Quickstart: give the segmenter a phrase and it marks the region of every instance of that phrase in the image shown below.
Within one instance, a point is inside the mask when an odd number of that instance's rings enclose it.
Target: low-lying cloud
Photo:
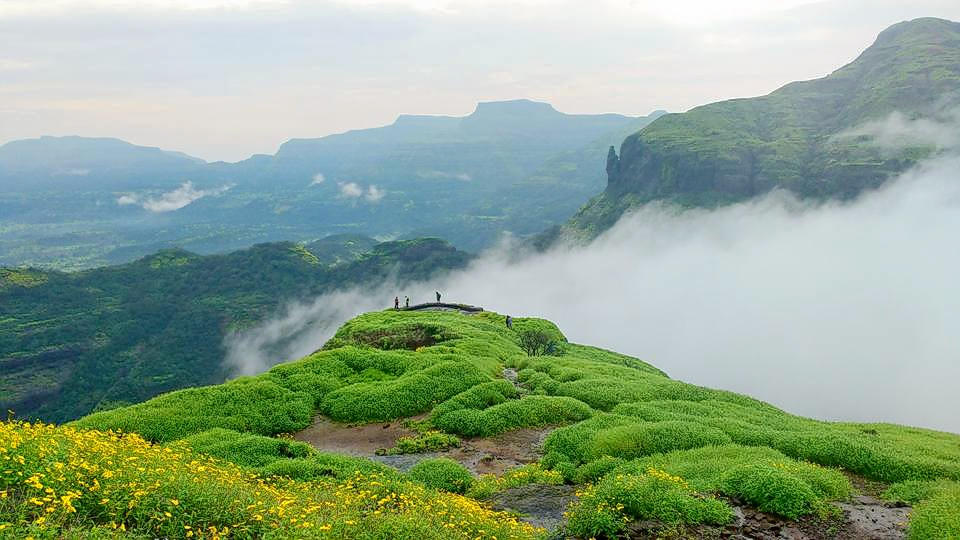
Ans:
[[[913,117],[898,111],[893,112],[883,119],[872,121],[842,132],[835,137],[842,139],[866,137],[869,142],[882,149],[892,151],[910,147],[929,146],[941,150],[946,150],[960,148],[960,107],[954,107],[929,116]]]
[[[221,195],[233,187],[233,185],[225,185],[220,187],[208,189],[196,189],[190,181],[186,181],[179,187],[171,191],[163,193],[155,197],[145,197],[141,195],[132,193],[123,194],[116,199],[117,204],[122,206],[129,205],[138,205],[146,210],[157,213],[163,213],[178,210],[204,197]]]
[[[503,249],[486,254],[465,270],[433,282],[400,288],[388,283],[374,290],[339,292],[287,310],[282,316],[227,342],[233,356],[257,359],[242,371],[251,373],[318,348],[343,320],[368,309],[387,307],[395,295],[409,295],[414,302],[427,301],[435,288],[447,299],[480,305],[502,313],[549,318],[559,324],[570,340],[630,353],[663,369],[676,379],[746,393],[798,414],[827,419],[905,423],[960,432],[960,397],[954,389],[960,377],[960,286],[960,250],[956,249],[956,234],[960,229],[960,157],[942,157],[851,203],[809,204],[782,193],[715,210],[683,211],[653,204],[623,218],[616,226],[588,246],[560,246],[547,253],[518,259]]]
[[[449,179],[463,181],[471,181],[473,177],[469,174],[464,172],[456,173],[433,170],[429,171],[418,172],[418,177],[426,179]]]
[[[320,173],[316,173],[311,179],[309,186],[319,185],[324,183],[325,182],[325,178],[324,174]]]
[[[340,182],[338,185],[340,192],[340,197],[348,199],[363,199],[371,203],[377,203],[385,196],[386,191],[375,185],[370,185],[365,188],[355,182]]]

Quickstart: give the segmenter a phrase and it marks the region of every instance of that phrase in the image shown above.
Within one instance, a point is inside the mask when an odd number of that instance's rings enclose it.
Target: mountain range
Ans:
[[[275,155],[259,155],[237,163],[207,163],[184,154],[137,146],[113,139],[52,137],[12,142],[0,147],[0,244],[0,265],[28,264],[67,269],[126,262],[164,248],[180,247],[204,254],[223,252],[267,241],[311,241],[332,234],[353,233],[387,240],[441,235],[460,248],[475,251],[492,245],[504,232],[525,237],[564,220],[603,185],[603,150],[663,113],[637,118],[620,115],[567,115],[544,103],[516,101],[480,103],[472,114],[462,117],[402,115],[392,125],[312,139],[295,139],[283,144]]]

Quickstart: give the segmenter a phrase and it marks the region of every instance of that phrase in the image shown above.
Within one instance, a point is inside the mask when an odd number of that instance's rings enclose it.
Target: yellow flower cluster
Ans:
[[[493,512],[466,498],[430,490],[420,485],[378,475],[356,475],[344,481],[323,479],[307,482],[273,477],[265,478],[234,464],[198,454],[184,445],[156,446],[134,434],[81,430],[38,423],[0,422],[0,531],[14,527],[52,533],[92,525],[168,538],[304,538],[357,536],[350,531],[383,532],[383,536],[418,538],[532,538],[542,531],[501,513]]]
[[[674,483],[684,488],[689,489],[689,485],[686,480],[678,476],[672,475],[665,471],[652,467],[646,469],[646,475]]]

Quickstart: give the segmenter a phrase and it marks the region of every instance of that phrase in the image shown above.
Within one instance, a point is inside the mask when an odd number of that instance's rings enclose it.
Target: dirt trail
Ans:
[[[906,537],[906,524],[909,519],[909,508],[865,495],[859,495],[846,502],[836,503],[843,513],[838,519],[821,519],[811,516],[792,521],[748,507],[737,501],[728,500],[734,510],[735,516],[733,522],[725,527],[700,526],[687,528],[682,537],[687,538],[778,540],[845,540],[849,539],[898,540]],[[637,539],[657,538],[664,524],[654,521],[640,521],[629,524],[626,538]]]
[[[322,451],[346,454],[359,457],[373,457],[377,449],[393,447],[397,439],[402,436],[416,436],[415,432],[405,427],[402,421],[398,421],[354,426],[338,423],[321,416],[317,416],[312,425],[293,435],[294,439],[308,443],[315,448]]]
[[[355,426],[337,423],[319,415],[311,426],[295,434],[294,439],[305,442],[321,451],[341,453],[375,460],[405,471],[423,459],[435,457],[448,457],[461,463],[475,474],[500,474],[513,467],[534,462],[540,459],[539,449],[546,436],[553,428],[519,429],[488,438],[464,439],[460,447],[437,452],[392,456],[376,456],[376,450],[395,446],[397,439],[403,436],[416,436],[415,432],[405,427],[403,421],[397,421]]]

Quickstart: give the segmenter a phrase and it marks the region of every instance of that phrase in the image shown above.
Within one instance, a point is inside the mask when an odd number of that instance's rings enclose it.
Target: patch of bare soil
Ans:
[[[534,525],[551,531],[561,526],[564,521],[564,513],[570,504],[576,500],[576,486],[564,485],[529,484],[524,486],[508,489],[494,495],[490,501],[492,509],[500,511],[509,511],[518,514],[520,519]]]
[[[492,437],[463,440],[461,447],[449,449],[439,454],[458,461],[476,474],[500,474],[514,467],[538,461],[541,456],[541,447],[545,438],[555,428],[525,428],[511,431]]]
[[[416,436],[416,433],[405,426],[403,421],[397,421],[353,426],[334,422],[322,416],[317,416],[311,426],[293,435],[294,440],[304,441],[320,451],[338,453],[361,457],[373,457],[377,449],[395,447],[396,440],[402,436]]]
[[[811,516],[792,521],[748,507],[734,500],[728,501],[734,508],[735,520],[724,528],[703,526],[669,530],[661,523],[653,521],[633,522],[629,527],[627,537],[634,539],[677,538],[783,540],[845,540],[850,539],[891,540],[904,539],[910,508],[880,500],[868,495],[861,495],[836,505],[842,511],[835,516],[823,518]]]
[[[511,468],[537,461],[540,457],[540,448],[545,438],[553,428],[519,429],[488,438],[463,439],[461,446],[437,452],[391,456],[376,456],[377,449],[392,448],[399,437],[418,435],[405,426],[406,420],[362,425],[350,425],[337,423],[318,415],[311,426],[293,435],[294,439],[308,443],[318,450],[369,458],[405,471],[423,459],[437,457],[446,457],[458,461],[475,474],[501,474]]]

